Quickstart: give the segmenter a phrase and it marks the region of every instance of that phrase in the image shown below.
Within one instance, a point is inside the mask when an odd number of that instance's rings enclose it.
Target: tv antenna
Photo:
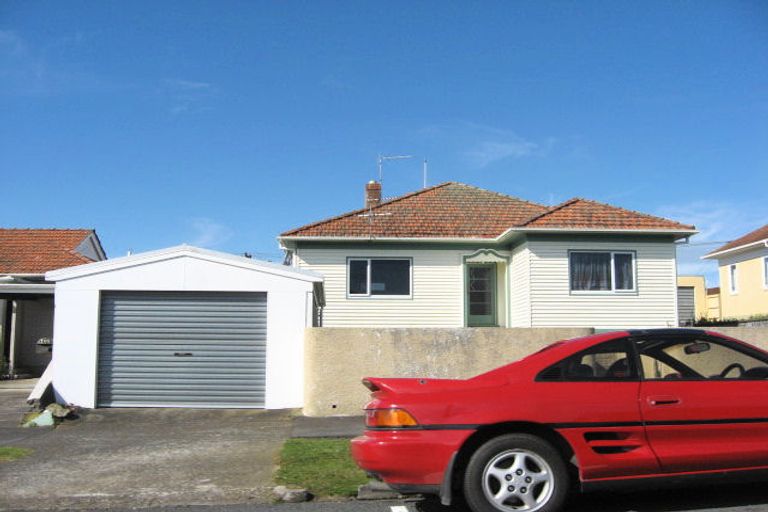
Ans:
[[[409,159],[414,157],[411,155],[383,155],[379,154],[377,160],[378,171],[379,177],[379,182],[383,184],[383,165],[385,161],[398,160]]]
[[[413,158],[413,155],[383,155],[379,154],[377,158],[377,163],[379,179],[379,183],[383,183],[383,172],[384,162],[392,160],[398,160],[409,159]],[[423,161],[422,173],[423,175],[423,188],[427,188],[427,160],[426,157]]]

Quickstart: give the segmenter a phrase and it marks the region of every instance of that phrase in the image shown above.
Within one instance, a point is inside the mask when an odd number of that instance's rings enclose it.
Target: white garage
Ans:
[[[316,324],[323,297],[322,276],[312,272],[188,246],[181,246],[49,272],[45,278],[56,282],[52,374],[57,401],[88,407],[298,408],[303,406],[303,328]]]

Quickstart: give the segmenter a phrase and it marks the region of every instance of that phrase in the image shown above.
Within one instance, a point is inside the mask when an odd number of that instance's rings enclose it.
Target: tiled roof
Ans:
[[[339,237],[383,237],[406,238],[432,237],[441,238],[495,238],[511,227],[520,224],[532,216],[547,210],[545,206],[460,183],[448,182],[387,201],[369,210],[364,208],[336,217],[311,224],[284,233],[280,236]]]
[[[574,198],[552,208],[542,214],[527,221],[523,226],[530,228],[571,228],[575,229],[660,230],[695,230],[694,226],[682,224],[671,220],[617,207],[596,201],[579,198]]]
[[[357,210],[282,233],[281,237],[420,238],[495,238],[514,227],[576,229],[580,228],[693,231],[693,226],[584,199],[573,199],[550,209],[542,205],[460,183],[449,182],[386,201],[374,208]]]
[[[95,232],[89,229],[0,229],[0,274],[42,274],[50,270],[88,263],[94,261],[75,251],[85,238]]]
[[[709,253],[707,256],[709,255],[726,251],[739,247],[763,241],[768,239],[768,224],[767,224],[739,238],[728,243]]]

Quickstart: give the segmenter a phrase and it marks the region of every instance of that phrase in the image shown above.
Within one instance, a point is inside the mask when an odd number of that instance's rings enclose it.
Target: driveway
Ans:
[[[137,507],[188,504],[271,502],[271,479],[277,452],[291,431],[291,411],[159,409],[101,409],[87,412],[79,420],[69,421],[57,428],[21,429],[17,425],[25,406],[26,392],[0,390],[0,445],[34,448],[34,454],[19,460],[0,464],[0,509],[100,507]]]

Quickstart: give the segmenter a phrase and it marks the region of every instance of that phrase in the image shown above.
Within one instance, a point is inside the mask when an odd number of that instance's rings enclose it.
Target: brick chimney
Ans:
[[[382,185],[375,181],[371,180],[366,184],[365,189],[365,208],[369,208],[373,207],[378,206],[381,202]]]

